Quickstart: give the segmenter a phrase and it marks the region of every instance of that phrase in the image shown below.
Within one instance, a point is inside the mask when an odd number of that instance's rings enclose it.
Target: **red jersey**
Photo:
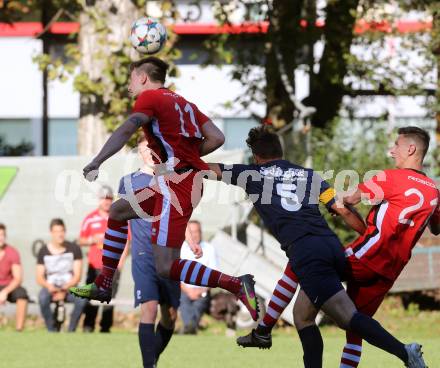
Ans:
[[[106,229],[107,225],[108,216],[102,216],[97,208],[96,210],[87,215],[83,221],[81,228],[80,237],[88,239],[94,237],[100,237],[103,239],[99,243],[95,243],[88,247],[88,261],[91,266],[96,269],[102,269],[102,256],[103,242]]]
[[[359,189],[376,205],[371,209],[366,219],[367,227],[365,233],[349,245],[348,254],[353,254],[375,272],[394,281],[410,259],[412,250],[425,229],[438,204],[438,191],[434,181],[421,172],[410,169],[394,169],[383,171],[368,181],[359,185]]]
[[[155,90],[148,90],[141,93],[136,100],[133,111],[143,113],[153,118],[153,121],[143,127],[144,132],[148,141],[148,146],[152,151],[153,159],[156,164],[166,164],[166,169],[170,171],[177,168],[190,167],[200,170],[207,170],[208,166],[200,157],[200,145],[203,139],[201,131],[201,126],[210,120],[206,115],[199,111],[196,105],[187,101],[181,96],[165,88],[160,88]]]
[[[16,264],[20,266],[20,257],[18,251],[10,245],[5,245],[3,249],[4,250],[4,254],[0,261],[0,286],[7,286],[13,279],[12,270],[12,266]]]

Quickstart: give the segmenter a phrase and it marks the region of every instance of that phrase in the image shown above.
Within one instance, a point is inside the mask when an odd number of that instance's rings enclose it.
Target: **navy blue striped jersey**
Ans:
[[[275,160],[261,165],[253,164],[246,165],[242,164],[227,165],[219,164],[222,171],[222,182],[242,187],[246,192],[265,225],[276,239],[280,242],[282,249],[286,249],[296,240],[308,234],[317,235],[335,235],[318,209],[320,201],[329,208],[335,203],[335,193],[332,187],[311,169],[302,167],[285,160]]]

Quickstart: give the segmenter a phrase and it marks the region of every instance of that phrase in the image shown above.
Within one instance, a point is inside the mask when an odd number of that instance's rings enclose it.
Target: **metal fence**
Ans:
[[[413,251],[412,257],[410,261],[403,271],[394,285],[391,292],[402,292],[440,289],[440,246],[432,246],[434,247],[420,248],[415,248]]]

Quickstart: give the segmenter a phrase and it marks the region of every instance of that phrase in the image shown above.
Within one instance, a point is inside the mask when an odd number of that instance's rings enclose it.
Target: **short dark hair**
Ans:
[[[410,126],[406,127],[402,127],[398,129],[398,133],[399,135],[403,135],[412,139],[416,141],[420,147],[422,155],[422,159],[425,156],[428,150],[430,141],[430,137],[427,131],[421,128],[413,126]]]
[[[0,223],[0,230],[2,230],[6,232],[6,226],[2,223]]]
[[[134,62],[130,65],[130,72],[136,69],[145,72],[149,78],[153,82],[158,82],[165,83],[166,76],[168,68],[169,68],[169,64],[162,60],[154,56],[150,56],[142,59],[138,61]]]
[[[253,154],[258,156],[264,159],[278,158],[283,156],[283,151],[280,140],[277,134],[271,131],[265,126],[259,126],[251,129],[248,134],[248,138],[246,140],[247,145],[251,150]]]
[[[62,226],[65,230],[65,225],[63,220],[60,218],[55,218],[51,220],[50,225],[50,229],[51,231],[54,226]]]

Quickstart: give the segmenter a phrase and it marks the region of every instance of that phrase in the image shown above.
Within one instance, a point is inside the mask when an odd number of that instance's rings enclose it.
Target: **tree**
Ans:
[[[131,103],[127,90],[130,64],[134,60],[138,59],[142,56],[136,53],[129,42],[129,35],[133,21],[142,16],[146,2],[142,0],[117,0],[110,2],[102,0],[80,2],[80,8],[77,14],[80,24],[80,31],[78,37],[78,42],[66,46],[66,54],[69,58],[69,62],[65,63],[60,60],[52,60],[43,54],[43,59],[51,65],[52,71],[52,78],[62,78],[75,71],[75,66],[79,66],[79,74],[74,75],[74,88],[81,94],[80,109],[80,116],[78,136],[78,153],[82,155],[93,155],[100,149],[108,134],[123,122],[129,112]],[[180,56],[179,51],[173,47],[175,40],[175,36],[169,32],[169,41],[163,51],[158,55],[163,59],[171,63],[170,75],[176,75],[176,68],[171,62]],[[164,0],[161,4],[165,16],[172,12],[172,3]],[[135,137],[130,144],[134,145]]]
[[[33,7],[32,0],[27,1],[7,0],[0,0],[0,22],[12,23],[13,22],[21,19],[24,15],[29,13]]]
[[[233,76],[244,84],[252,100],[261,100],[255,85],[263,83],[265,87],[266,118],[270,118],[277,129],[291,122],[295,111],[295,107],[287,91],[286,81],[283,81],[282,71],[287,75],[290,86],[294,87],[294,72],[301,64],[311,75],[311,93],[306,102],[317,109],[313,119],[313,125],[323,127],[336,116],[344,90],[342,81],[347,71],[348,58],[344,55],[349,53],[353,35],[353,27],[356,17],[359,0],[353,0],[342,2],[328,1],[325,10],[326,17],[324,30],[316,27],[318,12],[315,1],[293,0],[274,0],[269,2],[261,1],[253,5],[260,7],[259,12],[265,13],[264,17],[269,24],[267,33],[262,33],[258,36],[262,58],[255,58],[255,53],[239,52],[235,57],[238,66]],[[208,43],[208,48],[218,53],[207,62],[225,59],[218,51],[226,49],[218,45],[228,43],[230,48],[241,50],[237,45],[248,42],[251,36],[244,34],[217,37]],[[313,52],[314,44],[323,38],[325,44],[323,54],[319,63],[319,71],[315,74]],[[218,19],[224,24],[229,24],[229,16],[246,2],[237,0],[235,9],[229,9],[224,4],[218,14]],[[249,83],[249,76],[253,66],[262,66],[264,70],[260,80],[253,80]],[[243,107],[249,107],[250,101],[245,99]],[[244,21],[250,21],[249,8]]]
[[[426,17],[437,7],[426,1],[396,1],[391,4],[387,1],[369,0],[327,1],[323,9],[317,7],[323,3],[312,0],[280,0],[249,2],[243,0],[234,2],[235,8],[229,3],[220,6],[217,17],[222,24],[230,25],[231,14],[239,7],[246,8],[245,21],[251,21],[251,14],[260,14],[269,24],[267,33],[261,32],[257,37],[244,32],[238,35],[218,35],[208,42],[208,48],[213,54],[207,62],[232,60],[238,65],[231,76],[243,84],[247,91],[241,101],[243,108],[249,108],[253,101],[266,104],[266,115],[258,117],[261,121],[269,120],[277,131],[282,131],[287,147],[293,148],[290,129],[285,129],[299,114],[289,90],[294,91],[296,69],[303,68],[310,74],[310,94],[301,102],[316,109],[311,118],[312,127],[327,128],[340,112],[343,96],[351,96],[353,103],[348,110],[349,114],[359,103],[358,96],[391,95],[426,95],[432,92],[425,89],[432,83],[433,58],[430,53],[429,38],[426,32],[399,34],[396,20],[404,16],[406,10],[413,8],[426,13]],[[383,53],[384,46],[397,35],[400,48],[405,49],[401,56]],[[298,128],[296,140],[302,142],[309,140],[310,125]],[[258,37],[260,48],[252,48],[252,52],[239,44],[249,43],[252,38]],[[426,59],[424,65],[414,65],[411,58],[422,53]],[[318,57],[313,52],[318,44],[323,45],[322,55]],[[255,73],[255,67],[263,69],[258,78],[251,78]],[[368,28],[366,32],[359,32],[361,27]],[[361,48],[367,52],[355,52]],[[237,51],[231,55],[230,49]],[[415,78],[407,78],[412,73]],[[397,58],[399,67],[394,64]],[[299,154],[288,149],[289,153]],[[265,55],[259,58],[254,55]]]
[[[256,117],[262,121],[270,121],[276,130],[282,130],[288,151],[296,155],[304,150],[310,157],[310,126],[326,128],[339,113],[343,97],[351,95],[353,103],[348,106],[348,113],[355,109],[361,95],[399,95],[403,94],[416,95],[431,93],[425,86],[433,83],[431,71],[439,59],[439,5],[426,0],[400,0],[392,3],[382,0],[350,0],[344,1],[328,0],[323,8],[318,8],[324,3],[313,0],[214,1],[218,21],[224,25],[230,25],[231,16],[238,7],[244,9],[244,23],[252,21],[254,15],[268,23],[267,33],[262,22],[258,23],[262,30],[257,36],[244,32],[240,34],[220,34],[208,40],[205,47],[212,53],[205,63],[234,63],[233,78],[241,82],[245,90],[239,101],[246,110],[255,102],[266,106],[265,115]],[[48,68],[49,78],[60,77],[80,66],[80,74],[75,76],[75,87],[81,94],[80,146],[79,154],[92,154],[101,144],[107,130],[111,131],[121,122],[130,104],[126,91],[129,62],[135,57],[127,39],[131,21],[141,14],[146,2],[142,0],[117,0],[111,3],[100,0],[78,0],[73,2],[49,1],[80,22],[79,46],[72,44],[65,49],[70,61],[51,60],[47,53],[39,58],[42,68]],[[434,27],[431,38],[425,33],[399,34],[400,46],[406,48],[408,57],[399,58],[400,69],[391,64],[393,56],[380,53],[389,40],[398,33],[394,21],[411,8],[433,15]],[[295,69],[305,69],[310,74],[310,93],[303,103],[314,108],[315,113],[311,117],[311,126],[306,119],[297,119],[302,111],[294,101]],[[18,9],[33,9],[50,0],[2,2],[10,20],[15,18]],[[169,61],[175,60],[180,54],[174,46],[174,36],[160,56]],[[174,19],[178,16],[172,1],[162,1],[163,19]],[[427,62],[422,66],[414,66],[410,59],[414,54],[425,54]],[[302,121],[304,125],[298,124],[292,140],[290,127],[293,120]],[[358,33],[354,29],[369,26],[369,32]],[[413,82],[406,79],[409,70],[416,77]],[[315,53],[318,44],[324,45],[320,56]],[[360,47],[369,52],[359,53],[352,51]],[[433,111],[438,112],[438,104],[432,103]],[[303,149],[293,152],[299,142]],[[437,113],[438,129],[440,134],[440,119]],[[359,81],[364,85],[360,90]]]
[[[313,163],[323,178],[328,182],[340,193],[354,189],[357,184],[368,179],[378,171],[392,167],[392,162],[386,153],[389,146],[389,136],[387,126],[387,122],[383,120],[378,122],[369,121],[368,124],[352,126],[349,122],[336,119],[325,128],[315,128],[313,136]],[[344,245],[356,238],[357,234],[347,227],[339,216],[335,217],[331,216],[327,210],[322,210],[323,215]],[[365,219],[372,206],[360,204],[357,208]]]
[[[354,25],[357,18],[357,10],[360,0],[348,0],[343,2],[335,1],[328,1],[326,8],[326,17],[322,37],[325,41],[324,50],[319,65],[319,71],[316,73],[311,73],[311,92],[309,96],[306,100],[306,104],[316,107],[316,112],[312,118],[312,125],[319,127],[324,127],[338,114],[345,91],[344,79],[348,71],[350,50],[354,36]]]
[[[434,109],[437,126],[436,133],[438,146],[440,146],[440,3],[434,1],[431,5],[430,10],[433,17],[433,26],[431,47],[432,53],[435,58],[436,67],[437,71],[437,85],[436,92]],[[436,159],[438,164],[440,161],[440,152],[437,151]],[[436,175],[440,175],[439,170]]]
[[[44,53],[34,58],[42,71],[46,71],[49,79],[55,79],[66,80],[69,75],[74,77],[74,87],[80,94],[80,117],[78,135],[78,154],[83,155],[91,155],[96,153],[102,145],[108,134],[123,122],[130,109],[131,101],[128,95],[127,86],[129,74],[129,66],[133,60],[138,59],[143,56],[136,53],[129,42],[129,36],[132,22],[143,15],[146,4],[146,0],[116,0],[112,2],[101,0],[77,0],[73,2],[64,3],[58,0],[59,10],[50,22],[57,19],[64,13],[68,15],[70,21],[78,21],[80,25],[79,35],[71,35],[71,42],[65,45],[65,55],[60,58],[54,59],[46,49]],[[169,40],[159,56],[171,64],[170,76],[176,75],[177,70],[172,61],[180,56],[179,50],[174,47],[176,36],[169,32]],[[171,1],[161,1],[161,7],[165,18],[175,17],[174,7]],[[136,140],[134,137],[130,143],[133,146]]]
[[[127,67],[130,61],[130,53],[126,43],[129,35],[132,20],[137,18],[140,13],[139,7],[130,0],[119,0],[111,2],[100,0],[84,3],[79,16],[80,22],[79,43],[78,48],[79,56],[80,74],[75,77],[75,88],[81,92],[79,129],[78,134],[78,154],[94,155],[102,146],[107,135],[107,130],[118,123],[130,105],[126,90],[127,78]],[[108,121],[108,114],[114,115],[114,122]]]

